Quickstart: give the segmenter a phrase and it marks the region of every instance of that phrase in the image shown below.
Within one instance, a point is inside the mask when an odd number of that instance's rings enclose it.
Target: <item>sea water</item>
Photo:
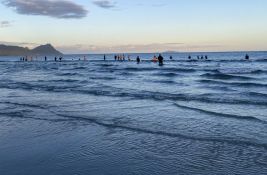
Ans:
[[[103,61],[103,55],[65,55],[62,62],[54,62],[54,57],[49,57],[46,63],[43,57],[36,57],[30,62],[21,62],[18,57],[0,57],[0,175],[15,175],[19,174],[32,175],[68,175],[101,174],[119,175],[136,174],[140,175],[153,174],[165,175],[192,174],[249,174],[254,175],[267,174],[267,52],[249,52],[250,60],[243,60],[246,53],[238,52],[226,53],[192,53],[164,54],[165,64],[161,66],[150,61],[155,54],[131,54],[132,61],[114,61],[114,54],[106,55],[106,61]],[[198,55],[208,55],[209,59],[197,60]],[[138,65],[134,60],[139,55],[143,61]],[[191,54],[192,60],[186,59]],[[174,60],[168,59],[171,54]]]

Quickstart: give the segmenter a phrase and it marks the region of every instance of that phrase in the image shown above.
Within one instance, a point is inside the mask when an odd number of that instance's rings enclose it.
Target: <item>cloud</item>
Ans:
[[[94,3],[94,4],[102,8],[108,9],[113,8],[115,7],[116,3],[109,0],[96,0],[92,2]]]
[[[177,50],[185,44],[181,43],[152,43],[150,44],[134,44],[114,45],[109,45],[111,46],[105,45],[84,45],[80,44],[74,45],[66,45],[58,46],[57,48],[64,53],[84,53],[82,54],[89,53],[142,53],[154,53],[163,52],[167,50]]]
[[[151,7],[162,7],[168,5],[164,3],[156,3],[151,5],[153,6]]]
[[[69,54],[78,53],[82,54],[95,53],[158,53],[168,51],[192,52],[199,51],[204,51],[223,50],[221,49],[225,47],[224,46],[219,44],[213,43],[200,43],[196,44],[176,43],[153,43],[149,44],[135,44],[113,45],[109,45],[111,46],[103,45],[86,45],[81,44],[71,45],[62,45],[57,47],[57,50],[58,49],[64,53]]]
[[[40,45],[39,43],[24,42],[12,42],[4,41],[0,41],[0,44],[8,45],[13,46],[26,47],[33,48]]]
[[[0,28],[3,28],[11,26],[11,22],[9,21],[0,21]]]
[[[135,5],[140,6],[146,6],[159,8],[157,7],[163,7],[167,5],[167,3],[150,3],[152,2],[147,3],[141,2],[143,3],[138,3]]]
[[[66,19],[73,18],[82,18],[87,16],[88,11],[82,6],[70,1],[66,0],[4,0],[2,3],[8,7],[13,8],[18,14],[31,15],[36,15],[47,16],[57,18],[62,18]]]
[[[185,43],[163,43],[166,45],[183,45]]]

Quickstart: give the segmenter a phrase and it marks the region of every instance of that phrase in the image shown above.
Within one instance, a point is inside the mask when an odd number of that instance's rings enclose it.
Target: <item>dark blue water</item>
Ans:
[[[186,174],[249,174],[254,175],[267,174],[267,52],[250,52],[251,61],[244,61],[244,53],[233,53],[197,53],[191,54],[194,60],[197,55],[208,54],[210,60],[187,61],[188,54],[173,54],[174,61],[170,61],[168,53],[164,55],[166,60],[165,65],[161,67],[154,63],[144,61],[139,64],[130,61],[118,62],[113,61],[113,55],[107,55],[107,62],[102,61],[102,55],[86,55],[87,61],[77,61],[83,59],[83,55],[71,55],[65,56],[63,62],[53,62],[53,57],[49,57],[50,61],[45,62],[38,58],[31,62],[18,62],[18,57],[2,57],[0,61],[0,175],[7,175],[51,175],[108,174],[112,175],[141,174],[165,174],[169,175]],[[144,60],[149,60],[154,54],[133,54],[132,59],[139,55]]]

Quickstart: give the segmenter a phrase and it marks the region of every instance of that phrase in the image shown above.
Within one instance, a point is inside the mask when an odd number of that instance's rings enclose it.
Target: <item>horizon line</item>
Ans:
[[[63,53],[63,55],[93,55],[108,54],[106,55],[115,54],[171,54],[188,53],[222,53],[245,52],[267,52],[267,50],[237,50],[235,51],[171,51],[155,52],[113,52],[107,53],[109,52],[93,53]]]

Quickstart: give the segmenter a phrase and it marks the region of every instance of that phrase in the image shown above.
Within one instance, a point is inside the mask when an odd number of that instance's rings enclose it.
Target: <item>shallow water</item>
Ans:
[[[82,55],[70,55],[65,57],[63,62],[57,62],[49,61],[17,62],[17,58],[2,57],[0,63],[0,175],[25,174],[29,175],[42,174],[62,174],[66,175],[79,174],[174,174],[267,174],[267,52],[251,52],[252,61],[243,61],[244,53],[209,53],[209,60],[187,61],[187,54],[173,54],[174,62],[167,59],[169,55],[165,55],[166,61],[165,65],[160,67],[156,64],[146,61],[137,64],[129,61],[115,62],[112,55],[107,55],[108,61],[102,61],[102,55],[88,55],[87,61],[77,61]],[[153,56],[152,54],[140,54],[142,59],[147,59]],[[190,54],[195,58],[198,53]]]

